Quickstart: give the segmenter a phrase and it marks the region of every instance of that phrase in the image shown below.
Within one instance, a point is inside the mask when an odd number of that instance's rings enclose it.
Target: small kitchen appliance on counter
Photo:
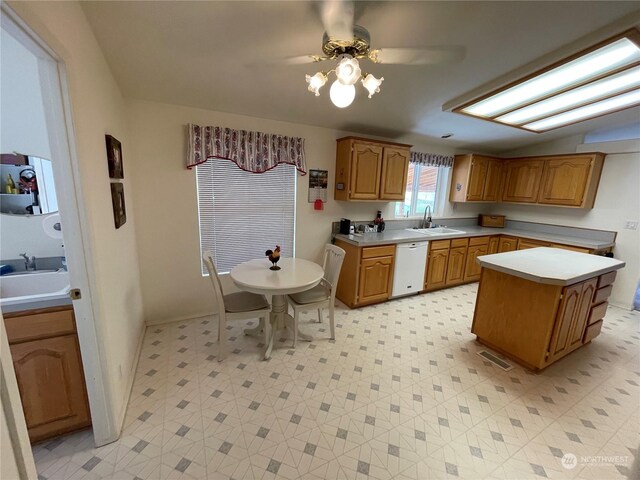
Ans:
[[[340,226],[339,233],[347,235],[353,232],[350,232],[351,222],[349,219],[342,218],[340,221]]]

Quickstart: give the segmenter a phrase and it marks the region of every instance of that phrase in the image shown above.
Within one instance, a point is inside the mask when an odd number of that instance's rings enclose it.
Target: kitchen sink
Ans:
[[[437,227],[433,228],[428,228],[410,229],[406,229],[408,230],[430,236],[433,235],[447,235],[464,234],[464,231],[457,230],[445,227]]]

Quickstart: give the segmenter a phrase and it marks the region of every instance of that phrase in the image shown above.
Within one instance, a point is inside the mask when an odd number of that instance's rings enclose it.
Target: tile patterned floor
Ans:
[[[314,333],[315,342],[300,344],[294,351],[282,337],[270,362],[261,361],[259,340],[241,334],[247,322],[234,324],[229,331],[232,352],[223,363],[216,362],[216,319],[203,319],[148,328],[120,441],[94,449],[90,432],[81,432],[34,447],[40,479],[321,479],[541,479],[601,479],[626,478],[640,443],[640,314],[610,307],[600,338],[536,376],[517,366],[506,373],[476,354],[481,348],[469,332],[477,286],[473,284],[355,310],[337,309],[337,341],[328,341],[328,324],[311,324],[312,316],[303,317],[306,329]]]

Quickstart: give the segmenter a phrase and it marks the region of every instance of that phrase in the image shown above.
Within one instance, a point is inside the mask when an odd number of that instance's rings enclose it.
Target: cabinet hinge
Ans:
[[[562,300],[564,298],[564,294],[561,294],[560,296],[560,300]]]
[[[548,357],[550,356],[550,351],[547,351],[545,354],[545,360],[549,358]]]

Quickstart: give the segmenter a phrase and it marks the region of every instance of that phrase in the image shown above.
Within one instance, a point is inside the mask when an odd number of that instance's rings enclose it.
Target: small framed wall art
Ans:
[[[313,204],[318,199],[325,203],[327,202],[328,174],[327,170],[310,169],[309,172],[309,179],[308,202]]]
[[[120,141],[109,135],[105,135],[106,142],[109,176],[110,178],[119,179],[124,179],[123,166],[122,149]]]
[[[111,183],[111,188],[112,204],[114,215],[115,228],[118,229],[126,222],[126,213],[124,192],[124,188],[122,183]]]

